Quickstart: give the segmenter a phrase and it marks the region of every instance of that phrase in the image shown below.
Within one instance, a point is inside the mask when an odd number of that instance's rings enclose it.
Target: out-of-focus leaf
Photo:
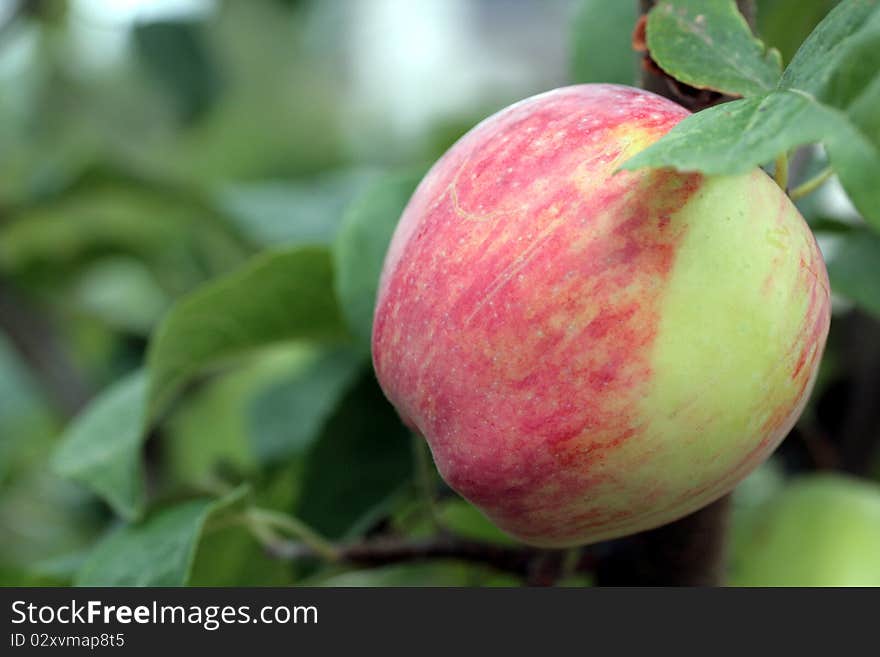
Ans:
[[[55,431],[51,417],[51,411],[27,367],[21,360],[4,335],[0,331],[0,487],[18,467],[25,467],[35,459],[42,461],[44,454],[36,447],[33,434],[44,435],[52,435]]]
[[[260,255],[232,274],[203,286],[174,305],[155,335],[148,354],[150,377],[148,415],[151,420],[158,417],[184,385],[195,375],[263,348],[285,342],[308,340],[329,343],[343,341],[347,334],[333,294],[331,255],[324,248],[302,247]]]
[[[840,235],[838,245],[828,263],[828,269],[833,291],[850,299],[866,310],[880,317],[880,237],[876,233],[866,229],[855,229]]]
[[[184,586],[189,581],[197,548],[209,520],[218,520],[226,513],[233,513],[247,496],[247,487],[241,487],[220,500],[200,499],[182,503],[152,514],[140,524],[125,526],[113,532],[97,545],[77,575],[75,585],[82,586]]]
[[[39,398],[39,389],[26,366],[21,360],[5,335],[0,332],[0,424],[23,412],[35,411],[41,406]]]
[[[675,78],[697,88],[711,89],[734,95],[750,96],[769,91],[774,88],[781,74],[781,57],[776,49],[767,49],[761,41],[752,35],[752,31],[733,0],[660,0],[650,12],[647,23],[647,43],[652,58],[662,69]]]
[[[409,173],[390,175],[377,182],[349,207],[335,243],[333,253],[336,272],[336,289],[343,314],[351,330],[365,350],[369,352],[374,309],[380,274],[391,237],[403,211],[424,172],[420,170]]]
[[[321,430],[358,373],[363,369],[364,359],[351,348],[341,347],[322,353],[305,366],[271,386],[253,400],[248,413],[250,433],[257,456],[264,463],[277,462],[295,454],[303,454],[319,436]]]
[[[11,567],[34,573],[39,563],[84,549],[94,541],[94,532],[106,521],[93,504],[94,498],[87,490],[52,473],[46,466],[45,452],[41,451],[44,457],[30,469],[19,471],[4,484],[0,498],[0,568]]]
[[[875,110],[880,93],[880,2],[876,0],[845,0],[827,16],[803,45],[783,75],[777,89],[768,94],[714,107],[685,119],[664,137],[626,162],[623,169],[670,166],[678,169],[717,174],[740,173],[804,143],[822,142],[826,147],[832,164],[853,203],[867,220],[880,228],[880,187],[875,183],[880,177],[880,121]]]
[[[297,510],[297,516],[323,534],[334,538],[357,532],[376,509],[384,504],[412,477],[412,461],[410,435],[384,397],[370,372],[362,376],[358,383],[346,394],[308,455]]]
[[[375,174],[365,170],[352,170],[319,176],[304,182],[274,181],[234,184],[223,188],[216,194],[219,204],[241,232],[257,244],[268,246],[278,246],[284,244],[330,244],[337,233],[346,205],[375,179]]]
[[[203,37],[201,24],[193,22],[173,21],[162,21],[138,25],[134,30],[134,41],[138,55],[158,81],[165,86],[177,107],[180,116],[185,122],[197,118],[211,107],[222,88],[220,73],[212,58]]]
[[[10,220],[0,224],[0,268],[16,273],[34,271],[44,272],[63,283],[68,282],[71,270],[112,254],[128,254],[146,263],[163,287],[173,292],[183,291],[207,278],[227,271],[241,262],[247,252],[227,224],[198,203],[156,190],[136,188],[127,183],[92,180],[80,183],[67,195],[52,199],[16,213]]]
[[[338,75],[332,56],[316,57],[308,51],[306,41],[311,33],[308,22],[292,18],[289,12],[271,2],[222,2],[208,25],[210,42],[216,45],[223,72],[223,94],[211,111],[176,138],[145,146],[148,151],[144,156],[156,166],[172,170],[183,177],[217,181],[250,180],[309,175],[329,170],[347,162],[350,155],[344,133],[345,103],[339,101],[347,93],[343,76]]]
[[[30,209],[0,226],[0,266],[11,271],[41,264],[68,264],[95,252],[126,251],[147,257],[180,236],[179,217],[170,216],[165,212],[168,208],[154,200],[120,190],[114,190],[93,194],[86,194]],[[151,213],[155,215],[152,221],[146,220]]]
[[[76,282],[74,289],[77,300],[82,308],[107,322],[111,327],[139,335],[147,335],[169,304],[169,299],[146,266],[136,259],[122,256],[101,259],[89,266]]]
[[[54,469],[60,474],[81,483],[103,498],[117,513],[129,520],[139,517],[143,510],[145,498],[145,484],[141,461],[141,447],[144,435],[144,420],[146,400],[146,378],[143,372],[137,372],[110,387],[81,413],[70,425],[63,436],[52,460]]]
[[[637,3],[627,1],[581,0],[571,26],[571,80],[576,83],[604,82],[632,85],[636,78],[636,58],[630,41],[637,17]]]

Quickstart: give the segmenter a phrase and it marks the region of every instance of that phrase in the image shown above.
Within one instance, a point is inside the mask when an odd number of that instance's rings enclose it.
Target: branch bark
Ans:
[[[596,567],[596,585],[633,586],[715,586],[723,583],[731,496],[727,495],[700,510],[677,521],[618,541],[606,557]]]

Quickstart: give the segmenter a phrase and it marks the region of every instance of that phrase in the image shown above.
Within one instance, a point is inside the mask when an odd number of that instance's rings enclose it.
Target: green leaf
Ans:
[[[129,254],[148,265],[161,286],[172,292],[183,291],[211,276],[226,272],[241,263],[246,254],[239,237],[233,234],[227,221],[195,199],[146,180],[104,180],[101,173],[87,175],[69,191],[61,196],[18,211],[0,225],[0,268],[17,273],[35,271],[57,278],[63,284],[70,280],[70,271],[109,254]]]
[[[637,77],[636,57],[632,49],[631,36],[637,20],[637,3],[627,1],[581,0],[571,26],[571,81],[578,83],[605,82],[633,85]]]
[[[317,438],[345,392],[351,385],[356,375],[363,369],[364,359],[351,348],[342,347],[327,351],[312,360],[303,367],[299,367],[290,375],[266,389],[252,401],[248,415],[250,432],[258,459],[265,463],[276,462],[306,451]]]
[[[158,81],[166,87],[177,107],[180,117],[186,121],[196,119],[210,108],[219,94],[222,87],[219,70],[212,59],[203,37],[200,23],[180,21],[161,21],[137,25],[133,31],[134,41],[138,55]]]
[[[122,517],[130,520],[141,516],[145,500],[145,485],[141,459],[141,449],[144,436],[144,418],[146,402],[146,376],[139,371],[114,384],[84,410],[69,426],[63,435],[52,459],[53,468],[60,474],[84,485],[101,497]]]
[[[151,378],[149,391],[148,418],[152,421],[165,411],[169,403],[194,376],[260,349],[280,343],[301,340],[336,342],[346,339],[347,333],[334,299],[332,265],[328,250],[317,247],[299,247],[260,255],[232,274],[203,286],[174,305],[158,329],[149,351],[148,362]]]
[[[799,49],[782,78],[780,85],[806,95],[817,104],[837,110],[824,140],[828,149],[831,162],[849,196],[862,215],[880,228],[880,151],[880,113],[877,109],[880,98],[880,2],[876,0],[847,0],[831,11]]]
[[[877,47],[880,42],[880,3],[876,0],[847,0],[833,9],[800,47],[782,77],[780,87],[798,89],[824,103],[843,108],[849,105],[880,73],[880,54]]]
[[[246,487],[240,487],[220,500],[204,499],[192,500],[154,513],[140,524],[125,526],[113,532],[97,545],[78,573],[75,582],[76,586],[185,586],[189,581],[197,548],[209,520],[218,520],[226,513],[231,513],[241,505],[248,491]]]
[[[371,372],[363,375],[355,386],[348,392],[308,455],[296,515],[325,536],[336,538],[358,532],[412,476],[412,462],[410,435],[376,383]]]
[[[647,25],[647,44],[652,58],[666,72],[675,78],[697,88],[711,89],[733,95],[751,96],[767,92],[774,88],[781,75],[781,58],[777,50],[765,48],[762,42],[753,36],[750,28],[733,0],[661,0],[649,14]]]
[[[663,138],[628,160],[621,168],[632,170],[644,167],[658,167],[671,166],[684,171],[700,171],[707,174],[725,175],[745,173],[760,164],[769,161],[788,148],[817,141],[825,135],[834,117],[831,112],[802,95],[794,92],[782,91],[759,97],[734,101],[715,106],[686,118],[678,124]]]
[[[810,97],[795,90],[785,90],[758,97],[725,103],[687,117],[662,138],[624,163],[622,168],[632,170],[644,167],[661,167],[670,166],[682,171],[699,171],[707,174],[726,175],[740,174],[771,160],[781,153],[802,145],[821,141],[825,143],[833,166],[854,203],[868,220],[880,227],[880,187],[875,183],[880,175],[880,147],[855,128],[839,110],[820,104]]]
[[[866,229],[855,229],[839,236],[836,249],[828,260],[828,269],[833,291],[843,295],[880,318],[880,236]]]
[[[842,119],[833,125],[834,129],[825,141],[831,163],[849,197],[858,211],[875,229],[880,230],[880,169],[880,140],[871,140],[861,131]]]
[[[336,289],[343,313],[351,330],[365,349],[369,350],[374,309],[380,274],[391,237],[403,211],[424,173],[420,170],[407,173],[387,176],[378,181],[351,205],[346,214],[334,247],[333,255],[337,274]]]
[[[722,175],[741,173],[805,143],[821,142],[826,146],[833,167],[854,204],[865,218],[880,228],[880,139],[880,119],[876,110],[880,97],[880,2],[876,0],[848,0],[829,13],[797,53],[779,83],[778,89],[764,95],[713,107],[683,120],[664,137],[626,162],[622,168],[665,167]]]
[[[13,449],[22,446],[22,433],[10,430],[15,426],[50,414],[40,388],[21,356],[4,333],[0,330],[0,432],[4,436],[0,443],[0,486],[3,482],[4,475],[14,460],[12,456]]]
[[[140,261],[132,257],[119,255],[101,259],[87,266],[73,286],[73,295],[82,309],[106,322],[111,327],[136,335],[146,336],[169,304],[168,298],[150,270]]]

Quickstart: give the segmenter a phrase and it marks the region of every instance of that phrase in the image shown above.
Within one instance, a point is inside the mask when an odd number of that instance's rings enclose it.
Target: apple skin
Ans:
[[[798,478],[775,498],[756,511],[761,515],[749,524],[747,534],[733,556],[733,568],[728,583],[735,586],[880,586],[880,485],[844,475],[824,474]]]
[[[426,437],[444,480],[513,537],[538,546],[563,547],[590,543],[660,526],[722,497],[770,454],[794,424],[809,396],[827,336],[830,312],[828,275],[814,238],[792,203],[760,169],[736,177],[709,177],[670,170],[618,171],[619,164],[663,135],[689,113],[676,104],[643,90],[595,83],[563,88],[521,101],[488,118],[459,140],[425,176],[405,209],[389,247],[379,285],[372,340],[373,361],[379,383],[405,423]]]

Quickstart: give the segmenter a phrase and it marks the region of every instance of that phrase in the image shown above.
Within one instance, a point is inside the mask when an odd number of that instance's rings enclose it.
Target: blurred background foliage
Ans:
[[[0,584],[140,583],[145,584],[506,585],[522,583],[515,576],[449,559],[364,569],[299,564],[273,558],[235,510],[255,505],[294,514],[330,539],[430,535],[437,519],[462,536],[508,546],[509,540],[439,482],[424,452],[382,397],[369,368],[368,338],[375,282],[393,225],[420,175],[460,135],[485,116],[525,96],[573,82],[636,82],[638,73],[630,41],[637,3],[590,0],[249,0],[0,0],[0,488]],[[800,205],[817,233],[834,279],[835,317],[819,384],[804,417],[776,455],[737,490],[731,545],[731,583],[878,583],[880,471],[880,238],[868,230],[834,181]],[[758,32],[788,59],[834,2],[827,0],[759,0]],[[803,178],[823,164],[819,149],[803,149],[793,162]],[[250,318],[231,328],[221,323],[224,309],[239,308]],[[434,509],[424,500],[425,487],[437,490]]]

